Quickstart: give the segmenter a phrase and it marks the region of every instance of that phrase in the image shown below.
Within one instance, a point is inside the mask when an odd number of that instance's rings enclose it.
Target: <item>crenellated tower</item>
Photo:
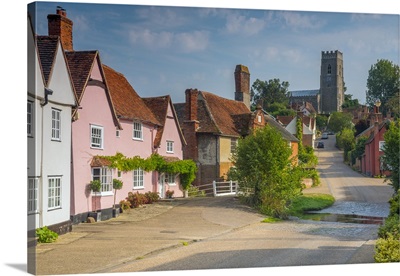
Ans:
[[[321,112],[324,113],[330,113],[342,110],[341,106],[342,106],[344,99],[344,86],[343,63],[343,55],[340,51],[336,50],[337,51],[322,51],[321,60],[320,90]]]

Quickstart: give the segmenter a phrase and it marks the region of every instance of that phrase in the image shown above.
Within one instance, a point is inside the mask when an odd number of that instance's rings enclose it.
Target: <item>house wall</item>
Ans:
[[[232,165],[232,163],[230,160],[231,156],[231,138],[229,137],[224,137],[220,136],[219,141],[220,145],[219,150],[220,160],[219,173],[219,177],[226,179],[226,176],[229,170]]]
[[[53,69],[47,87],[53,91],[53,94],[48,96],[48,103],[42,106],[40,104],[44,97],[44,85],[36,51],[29,51],[30,55],[28,59],[28,63],[34,62],[35,66],[29,65],[29,70],[35,70],[28,75],[33,75],[37,78],[28,78],[28,93],[34,94],[34,96],[28,96],[28,100],[34,100],[34,115],[33,136],[28,138],[28,177],[36,177],[38,186],[37,202],[38,212],[34,214],[28,214],[28,231],[39,227],[46,226],[59,233],[70,231],[71,227],[69,220],[70,216],[70,193],[71,173],[70,169],[71,159],[71,110],[75,103],[75,97],[72,88],[63,52],[59,43],[54,62]],[[49,189],[48,184],[50,177],[61,177],[61,182],[60,207],[52,208],[48,206]],[[52,140],[52,108],[60,111],[61,116],[60,121],[60,140]],[[33,40],[29,39],[28,47],[34,47]],[[37,97],[35,101],[33,97]]]
[[[200,185],[205,184],[212,183],[212,181],[219,177],[218,154],[217,148],[218,146],[218,136],[207,134],[203,134],[197,133],[198,149],[198,167],[197,180],[196,185]]]
[[[178,159],[183,160],[183,146],[181,136],[180,136],[178,120],[174,115],[172,108],[169,102],[167,111],[167,115],[163,131],[162,139],[159,148],[157,149],[157,153],[163,156],[180,158]],[[159,196],[163,197],[166,190],[174,191],[174,197],[183,197],[183,190],[180,184],[180,180],[179,176],[175,176],[175,184],[164,183],[164,187],[160,187],[161,184],[156,180],[154,184],[157,192],[163,191]],[[167,146],[167,141],[173,141],[174,143],[173,153],[167,151],[166,144]]]
[[[88,85],[85,90],[82,99],[80,103],[81,109],[79,109],[79,119],[72,124],[72,137],[73,145],[72,149],[73,161],[73,177],[71,201],[71,215],[75,216],[79,214],[88,212],[94,209],[91,192],[88,189],[88,185],[92,179],[92,175],[90,163],[93,157],[97,155],[114,155],[116,152],[116,127],[114,123],[111,111],[104,87],[96,85]],[[103,145],[103,149],[91,148],[91,124],[103,127],[104,136]],[[106,208],[110,208],[113,203],[113,193],[101,196],[97,205],[97,209]],[[91,77],[92,79],[102,81],[99,70],[99,66],[96,61],[93,68]]]

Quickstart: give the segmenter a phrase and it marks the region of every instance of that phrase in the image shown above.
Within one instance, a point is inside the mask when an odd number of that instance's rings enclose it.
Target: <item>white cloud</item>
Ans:
[[[185,52],[193,52],[202,51],[206,49],[208,45],[209,39],[209,37],[208,32],[204,31],[196,31],[189,33],[190,32],[176,34],[176,41],[181,49]]]
[[[282,11],[284,12],[281,12],[277,13],[278,17],[282,19],[286,25],[287,26],[294,29],[317,29],[323,26],[324,22],[320,20],[318,20],[315,16],[298,12]]]
[[[238,33],[251,36],[252,35],[258,34],[259,32],[263,30],[266,25],[266,21],[265,20],[261,18],[249,17],[249,18],[242,15],[239,15],[235,13],[232,13],[227,16],[225,28],[228,33]]]
[[[177,33],[167,32],[166,31],[158,32],[152,31],[148,29],[140,30],[142,29],[135,29],[130,31],[129,36],[130,42],[135,45],[140,45],[148,47],[152,49],[156,49],[167,48],[175,49],[179,48],[184,52],[193,52],[202,51],[206,49],[208,45],[209,41],[209,36],[208,32],[204,31],[198,31]]]

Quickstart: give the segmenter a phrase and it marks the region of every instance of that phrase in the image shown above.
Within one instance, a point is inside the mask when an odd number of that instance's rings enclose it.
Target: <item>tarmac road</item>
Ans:
[[[333,221],[319,221],[294,219],[278,223],[261,223],[263,216],[244,206],[233,197],[180,199],[170,202],[164,202],[136,210],[113,219],[93,224],[81,224],[74,226],[73,232],[59,237],[59,242],[52,244],[38,244],[37,249],[37,274],[111,273],[124,272],[186,270],[236,268],[244,268],[306,266],[344,264],[366,264],[373,263],[374,246],[377,235],[378,225],[372,224],[346,223]],[[366,178],[348,168],[341,160],[341,152],[334,147],[334,136],[325,141],[325,148],[317,150],[322,183],[320,187],[306,189],[304,193],[332,193],[338,201],[330,208],[329,213],[339,213],[367,215],[385,215],[388,211],[388,200],[391,195],[391,188],[380,179]]]

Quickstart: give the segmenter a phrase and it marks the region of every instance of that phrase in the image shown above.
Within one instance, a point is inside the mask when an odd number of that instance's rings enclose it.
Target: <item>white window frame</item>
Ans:
[[[104,145],[104,129],[102,126],[94,125],[90,125],[90,147],[96,149],[103,149]],[[99,136],[98,133],[94,133],[98,135],[96,136],[94,136],[93,130],[101,131]],[[98,138],[99,142],[93,140]]]
[[[34,106],[32,101],[28,101],[27,104],[27,135],[30,137],[34,136],[33,135],[33,115],[34,117],[33,110]]]
[[[144,173],[143,169],[140,168],[132,171],[133,181],[133,189],[144,189]]]
[[[93,167],[92,170],[92,180],[100,180],[101,184],[101,190],[100,192],[102,196],[109,195],[113,195],[113,186],[112,182],[113,176],[112,178],[113,173],[111,168],[105,166],[103,167]]]
[[[169,153],[174,153],[174,141],[166,141],[166,152]]]
[[[384,151],[384,149],[385,141],[379,141],[379,151],[382,151],[380,152]]]
[[[61,186],[62,182],[61,176],[51,176],[53,177],[48,177],[48,210],[58,209],[61,208],[61,198],[62,200],[61,194],[62,190]]]
[[[135,121],[133,123],[133,131],[132,136],[134,140],[143,140],[143,126],[141,122]]]
[[[168,183],[169,186],[175,186],[176,184],[175,180],[176,176],[175,174],[167,173],[164,174],[165,180],[165,182]]]
[[[51,135],[51,140],[56,141],[60,141],[61,139],[61,110],[53,108],[51,110],[52,116],[52,123],[51,130],[52,128]]]
[[[38,209],[38,178],[36,177],[29,177],[28,180],[28,214],[32,214],[37,213]]]
[[[238,141],[238,139],[236,138],[232,138],[231,137],[230,152],[231,155],[235,153],[237,149]]]

